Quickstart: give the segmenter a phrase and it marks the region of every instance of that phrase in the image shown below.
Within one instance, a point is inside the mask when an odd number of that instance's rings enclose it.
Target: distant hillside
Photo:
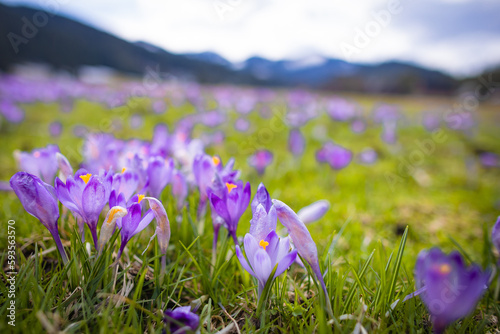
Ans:
[[[62,16],[50,16],[47,24],[38,28],[36,32],[30,31],[33,36],[23,36],[27,18],[31,19],[38,10],[26,7],[11,7],[0,4],[0,53],[0,69],[7,70],[15,63],[34,62],[46,63],[56,68],[73,72],[82,66],[105,66],[122,72],[139,75],[143,74],[147,68],[159,66],[161,71],[205,83],[224,83],[311,88],[318,89],[360,91],[378,93],[453,93],[459,84],[455,79],[442,73],[403,63],[391,62],[375,65],[354,64],[342,60],[326,58],[318,56],[295,60],[272,61],[264,58],[253,57],[241,64],[233,64],[216,53],[210,52],[186,54],[174,54],[145,42],[130,43],[108,33],[96,29]],[[17,43],[18,53],[12,45]]]

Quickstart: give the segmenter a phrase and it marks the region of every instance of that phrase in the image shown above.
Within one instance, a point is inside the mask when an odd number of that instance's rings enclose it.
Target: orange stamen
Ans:
[[[88,183],[92,175],[93,174],[88,173],[90,174],[82,175],[80,177],[85,183],[86,184]]]
[[[266,249],[266,248],[269,244],[269,242],[264,241],[266,240],[262,240],[259,242],[259,246],[261,246],[265,251]]]
[[[229,193],[235,188],[237,188],[237,185],[232,184],[228,183],[226,183],[226,186],[228,190],[228,194]]]

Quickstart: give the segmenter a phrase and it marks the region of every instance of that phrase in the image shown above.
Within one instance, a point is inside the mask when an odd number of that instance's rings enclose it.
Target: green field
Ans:
[[[172,230],[165,279],[160,283],[158,250],[155,242],[142,254],[154,232],[154,223],[131,240],[116,274],[110,266],[114,260],[110,251],[98,259],[79,242],[73,216],[61,208],[59,230],[71,262],[64,269],[49,232],[36,219],[25,212],[14,193],[0,192],[0,249],[7,248],[7,220],[15,220],[18,271],[16,287],[16,327],[7,326],[7,286],[4,278],[0,283],[0,332],[137,333],[162,332],[162,309],[199,303],[200,332],[214,333],[226,328],[227,333],[315,332],[360,333],[360,324],[370,333],[431,333],[432,329],[428,312],[419,297],[391,306],[397,300],[416,290],[413,273],[416,257],[421,250],[437,245],[445,251],[459,250],[468,261],[494,267],[498,257],[490,240],[491,229],[500,213],[500,169],[482,167],[476,153],[483,150],[500,153],[500,114],[497,106],[485,102],[473,113],[480,123],[470,133],[442,128],[436,137],[421,126],[422,111],[449,110],[456,101],[446,98],[418,96],[406,97],[345,95],[360,104],[366,116],[378,102],[397,104],[405,117],[398,129],[398,142],[390,146],[380,139],[380,126],[369,123],[365,133],[354,134],[347,123],[334,122],[324,113],[301,128],[307,139],[306,151],[301,158],[294,158],[287,148],[288,128],[284,121],[286,106],[280,98],[273,102],[271,119],[262,118],[256,110],[247,115],[251,125],[247,133],[237,132],[232,125],[239,115],[230,113],[228,122],[219,127],[227,136],[221,144],[207,148],[207,153],[220,156],[224,162],[234,156],[243,181],[252,183],[252,197],[260,182],[264,183],[272,197],[288,204],[295,211],[317,200],[327,199],[332,205],[326,216],[307,226],[316,242],[335,318],[331,320],[321,306],[317,287],[305,269],[295,265],[277,279],[263,317],[256,317],[257,299],[254,279],[240,266],[232,242],[222,231],[215,266],[211,268],[213,231],[209,212],[204,221],[196,221],[197,190],[189,193],[189,210],[177,212],[168,186],[160,197],[169,215]],[[0,179],[7,181],[18,170],[12,153],[17,149],[28,151],[54,142],[75,168],[82,162],[81,149],[84,140],[73,135],[73,125],[85,125],[90,131],[111,132],[118,138],[151,140],[154,125],[165,122],[172,131],[179,118],[196,111],[191,104],[171,105],[165,114],[157,115],[150,112],[148,98],[130,100],[126,106],[108,110],[99,104],[78,100],[72,113],[61,113],[58,103],[23,105],[27,118],[20,124],[1,123]],[[498,333],[499,302],[496,277],[474,313],[450,326],[447,333]],[[332,140],[357,154],[365,147],[375,148],[380,158],[374,165],[362,165],[355,160],[345,169],[337,171],[316,162],[315,153],[326,140]],[[248,156],[261,147],[273,151],[274,160],[261,177],[247,163]],[[50,137],[48,125],[56,119],[63,124],[63,134],[57,138]],[[249,207],[238,226],[238,237],[248,232],[251,212]],[[144,125],[137,130],[129,127],[129,118],[135,114],[143,115]],[[197,124],[192,137],[199,137],[214,130]],[[207,97],[207,109],[213,108],[215,102]],[[117,239],[112,247],[116,252],[120,243]],[[7,261],[3,250],[2,264]]]

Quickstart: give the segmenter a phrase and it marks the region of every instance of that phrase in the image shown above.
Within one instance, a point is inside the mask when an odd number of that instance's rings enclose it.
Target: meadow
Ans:
[[[166,326],[164,310],[188,305],[199,318],[198,331],[202,333],[292,332],[297,333],[431,333],[433,329],[429,311],[419,296],[402,300],[417,290],[414,272],[418,254],[423,250],[439,246],[444,252],[459,251],[467,264],[475,263],[492,272],[491,282],[473,312],[448,326],[447,333],[498,333],[500,310],[496,266],[499,255],[492,242],[491,233],[500,211],[499,163],[485,163],[485,154],[500,153],[500,114],[496,105],[490,101],[481,102],[474,110],[465,110],[459,97],[407,96],[389,96],[279,90],[261,90],[249,87],[185,86],[159,86],[147,96],[135,96],[121,84],[116,84],[93,101],[87,96],[70,96],[71,104],[66,106],[69,93],[59,93],[45,100],[35,98],[16,102],[24,112],[24,120],[12,123],[1,118],[0,180],[8,181],[20,168],[14,156],[16,150],[28,152],[52,144],[57,145],[75,171],[90,157],[84,143],[92,133],[112,133],[117,139],[150,142],[158,124],[166,124],[173,137],[178,127],[190,122],[189,138],[202,140],[205,153],[225,163],[232,157],[242,180],[250,183],[252,200],[260,183],[265,185],[271,198],[284,202],[295,212],[316,201],[327,200],[330,204],[328,211],[318,220],[306,225],[317,247],[319,260],[331,305],[330,315],[321,289],[310,267],[293,264],[266,289],[268,299],[258,302],[257,282],[238,261],[233,240],[224,227],[220,230],[216,256],[212,253],[213,231],[210,204],[204,215],[198,218],[200,194],[195,182],[190,181],[186,204],[179,209],[170,182],[158,196],[170,220],[171,236],[166,255],[165,274],[161,274],[161,254],[158,242],[150,239],[156,231],[154,222],[130,240],[116,265],[120,236],[117,228],[99,257],[93,246],[90,230],[85,226],[85,243],[81,241],[74,215],[60,203],[59,231],[69,262],[64,265],[49,232],[37,219],[26,212],[13,191],[0,191],[0,245],[3,270],[0,285],[0,332],[25,333],[103,333],[170,332],[173,327]],[[8,240],[8,220],[15,220],[15,327],[9,325]],[[352,160],[340,169],[318,161],[318,150],[331,141],[352,152]],[[258,149],[272,152],[272,161],[261,174],[247,162]],[[396,111],[394,132],[384,134],[384,126],[373,115],[384,107]],[[249,230],[252,211],[249,204],[236,227],[238,242],[243,250],[243,238]],[[305,139],[305,151],[294,155],[289,150],[289,133],[298,128]],[[422,125],[427,114],[436,115],[439,124],[430,131]],[[376,153],[376,160],[365,162],[359,154],[369,147]],[[287,229],[278,223],[277,234],[287,236]],[[365,128],[353,131],[354,120],[360,121]],[[102,101],[109,96],[117,96],[118,103]],[[161,110],[154,111],[154,101],[162,101]],[[99,217],[99,230],[109,207]],[[343,114],[343,107],[356,112]],[[340,115],[327,111],[338,108]]]

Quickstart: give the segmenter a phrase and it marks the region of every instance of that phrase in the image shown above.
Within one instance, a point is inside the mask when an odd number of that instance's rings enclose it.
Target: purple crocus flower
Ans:
[[[174,168],[174,162],[172,158],[165,159],[159,156],[150,157],[147,171],[148,175],[148,192],[152,197],[159,198],[163,190],[170,181],[171,181]]]
[[[301,156],[303,153],[305,149],[305,139],[303,135],[299,129],[292,129],[289,134],[288,143],[288,147],[291,153],[295,156]]]
[[[476,305],[487,288],[490,275],[489,271],[482,271],[478,265],[474,264],[468,267],[465,264],[461,254],[457,252],[453,252],[448,255],[444,253],[438,248],[434,248],[429,250],[425,250],[420,253],[417,260],[415,271],[415,277],[418,290],[422,291],[420,296],[430,313],[433,323],[435,333],[443,333],[446,327],[453,322],[468,315],[475,309]]]
[[[56,175],[58,168],[58,164],[56,155],[59,151],[58,145],[49,145],[46,147],[33,150],[31,153],[18,151],[13,152],[20,170],[27,172],[38,177],[48,184],[52,184]]]
[[[73,175],[73,169],[65,156],[59,153],[56,153],[56,158],[58,166],[59,172],[59,178],[64,182],[66,182],[66,180],[69,176]]]
[[[155,216],[152,210],[150,209],[142,216],[142,209],[140,203],[143,198],[144,200],[144,195],[137,195],[137,201],[133,202],[127,209],[128,213],[122,218],[117,220],[116,223],[119,228],[121,228],[121,243],[120,248],[117,255],[117,259],[120,258],[126,245],[132,237],[140,232],[146,228],[151,222]]]
[[[115,230],[117,220],[123,217],[128,213],[126,208],[118,206],[112,206],[110,210],[109,210],[103,223],[100,231],[98,245],[98,250],[99,254],[102,252],[104,245],[108,242]]]
[[[323,278],[319,264],[316,244],[313,240],[307,228],[294,211],[284,203],[278,200],[273,200],[273,204],[276,209],[277,215],[281,223],[286,227],[293,242],[302,258],[307,261],[315,275],[321,286],[325,295],[327,306],[327,310],[332,318],[333,316],[330,300],[328,294]]]
[[[178,170],[174,170],[172,176],[172,195],[176,198],[177,202],[177,211],[181,211],[185,204],[185,201],[188,194],[188,186],[186,178],[182,172]]]
[[[493,228],[492,233],[492,241],[497,250],[500,252],[500,218],[499,216]],[[499,264],[500,266],[500,261]]]
[[[155,198],[149,197],[145,197],[144,199],[148,200],[149,205],[154,215],[157,224],[156,228],[155,233],[152,238],[157,237],[158,242],[161,254],[163,254],[162,259],[161,271],[163,275],[165,273],[166,261],[166,254],[171,234],[169,219],[165,209],[161,202]]]
[[[199,317],[196,313],[192,312],[190,306],[186,306],[182,307],[177,307],[176,309],[172,310],[169,309],[164,312],[164,321],[167,325],[169,329],[170,333],[182,334],[191,331],[196,331],[199,325]]]
[[[250,201],[251,191],[250,183],[247,182],[245,186],[244,186],[242,181],[237,181],[233,183],[226,183],[227,192],[223,191],[221,197],[212,192],[210,198],[212,208],[224,221],[226,226],[236,245],[238,245],[236,234],[237,227],[239,220],[247,208]]]
[[[353,155],[351,151],[341,146],[335,144],[331,142],[326,142],[323,147],[316,152],[316,158],[318,162],[323,163],[327,163],[334,169],[339,170],[344,168],[348,166],[352,159]]]
[[[61,135],[62,131],[62,126],[61,122],[57,121],[53,121],[55,122],[50,123],[49,128],[49,132],[52,137],[58,137]]]
[[[268,191],[267,190],[263,183],[260,183],[255,194],[251,204],[252,213],[255,214],[256,209],[259,204],[262,204],[266,211],[268,213],[272,205],[272,201]]]
[[[479,157],[480,161],[483,167],[490,168],[500,167],[500,156],[494,153],[490,152],[484,152],[479,155]]]
[[[47,184],[34,175],[24,172],[17,172],[10,180],[10,184],[24,208],[27,212],[39,220],[49,231],[52,235],[64,263],[68,262],[58,231],[59,209],[55,189],[51,185]]]
[[[207,190],[212,184],[213,179],[215,174],[215,167],[217,163],[220,163],[220,159],[215,157],[213,158],[205,154],[199,154],[195,156],[193,163],[193,172],[195,179],[197,185],[199,190],[200,196],[200,201],[198,209],[198,220],[204,215],[206,203],[208,197]]]
[[[258,150],[254,155],[250,156],[248,160],[248,164],[256,169],[259,174],[263,175],[267,166],[271,164],[273,160],[273,155],[270,151],[266,150]]]
[[[75,215],[80,225],[80,231],[83,236],[83,226],[82,222],[86,223],[90,230],[94,241],[94,246],[98,249],[97,227],[100,214],[105,206],[108,202],[111,193],[112,177],[112,173],[102,172],[98,175],[89,174],[85,169],[81,169],[75,173],[74,177],[69,176],[65,183],[56,177],[55,185],[57,196],[61,203]]]
[[[325,200],[319,200],[299,210],[297,214],[299,218],[304,224],[308,224],[317,221],[323,217],[329,209],[330,205],[329,201]]]
[[[139,191],[138,187],[139,185],[139,175],[134,171],[128,170],[127,168],[123,168],[121,173],[117,173],[113,176],[112,187],[113,190],[116,190],[117,193],[123,193],[126,201],[128,201],[136,191]]]
[[[267,234],[264,238],[260,240],[249,233],[246,234],[244,240],[244,247],[248,261],[242,253],[240,247],[236,245],[236,254],[243,268],[254,277],[258,280],[258,296],[260,297],[274,267],[277,266],[274,276],[270,279],[274,279],[283,273],[295,260],[297,256],[297,250],[290,250],[290,241],[288,237],[280,239],[274,230]]]
[[[359,162],[362,164],[369,165],[375,163],[377,160],[378,156],[376,151],[370,148],[366,148],[361,151],[358,156]]]

